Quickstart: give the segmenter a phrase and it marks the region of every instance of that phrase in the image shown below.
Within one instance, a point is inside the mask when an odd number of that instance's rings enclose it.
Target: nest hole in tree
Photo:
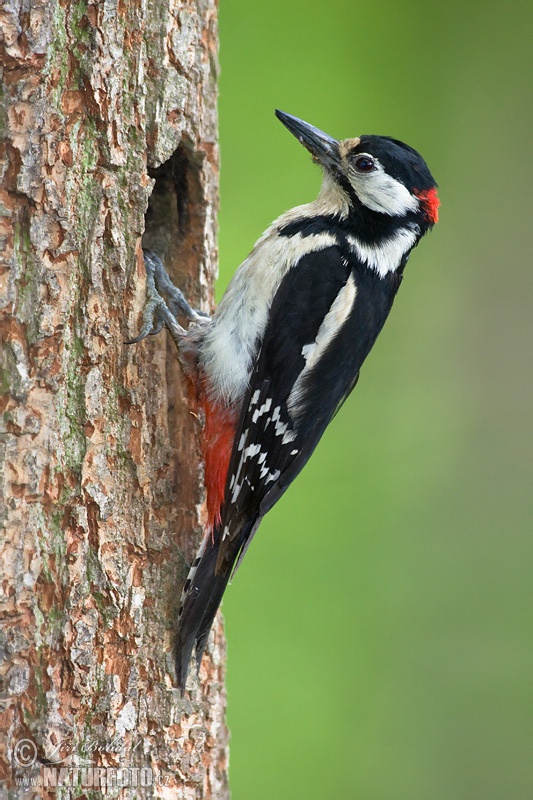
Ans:
[[[201,158],[187,141],[182,141],[171,157],[158,167],[148,169],[149,176],[155,181],[145,218],[145,232],[143,236],[143,247],[152,250],[160,256],[173,281],[179,286],[193,305],[197,305],[200,299],[198,281],[201,261],[204,257],[205,199],[201,178]]]
[[[199,277],[202,263],[205,258],[205,223],[207,201],[203,183],[202,154],[197,153],[189,141],[183,140],[170,158],[158,167],[149,167],[148,174],[155,181],[145,217],[145,230],[141,245],[160,256],[172,280],[183,292],[193,307],[199,307],[201,291]],[[165,474],[172,489],[172,506],[166,522],[177,537],[177,546],[188,562],[192,560],[202,534],[198,521],[198,506],[203,500],[203,489],[199,476],[201,457],[199,442],[200,427],[191,398],[190,387],[180,367],[176,347],[171,337],[164,332],[160,335],[166,343],[167,358],[165,367],[168,441],[170,452]],[[181,586],[177,585],[169,595],[169,616],[176,617]],[[188,570],[184,562],[182,576],[184,581]]]

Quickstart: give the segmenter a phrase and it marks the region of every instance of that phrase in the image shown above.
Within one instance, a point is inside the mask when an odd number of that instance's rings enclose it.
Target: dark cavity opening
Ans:
[[[148,168],[148,173],[155,181],[145,218],[145,232],[143,236],[143,247],[154,251],[161,257],[172,279],[184,292],[193,305],[198,304],[200,300],[199,273],[204,254],[205,199],[201,182],[201,166],[191,147],[183,141],[171,157],[157,168]]]

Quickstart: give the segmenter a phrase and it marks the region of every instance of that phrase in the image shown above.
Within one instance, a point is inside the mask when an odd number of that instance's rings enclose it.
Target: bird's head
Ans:
[[[293,116],[277,110],[276,115],[288,129],[310,152],[314,160],[322,165],[325,172],[325,190],[338,197],[340,192],[346,206],[359,218],[362,214],[375,218],[376,214],[390,219],[415,221],[423,233],[438,221],[439,201],[435,182],[424,160],[416,150],[398,140],[383,136],[367,135],[338,141],[317,128]]]

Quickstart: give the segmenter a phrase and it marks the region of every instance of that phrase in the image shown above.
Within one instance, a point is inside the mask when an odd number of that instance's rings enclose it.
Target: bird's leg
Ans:
[[[165,325],[168,329],[178,347],[180,340],[187,332],[178,322],[177,318],[180,313],[191,322],[196,323],[208,322],[210,318],[208,314],[194,309],[189,304],[181,291],[172,282],[159,256],[148,250],[143,250],[146,275],[147,298],[143,313],[143,324],[138,335],[126,343],[131,344],[139,342],[147,336],[158,334]],[[167,300],[162,296],[166,294]]]

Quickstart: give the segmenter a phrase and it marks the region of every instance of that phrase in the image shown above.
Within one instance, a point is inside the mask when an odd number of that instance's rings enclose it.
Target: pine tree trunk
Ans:
[[[174,345],[166,332],[131,347],[124,343],[138,332],[145,289],[141,241],[160,255],[194,306],[210,308],[216,264],[215,218],[217,205],[218,154],[216,108],[217,48],[216,0],[31,0],[4,0],[0,16],[2,35],[2,175],[0,241],[3,430],[0,437],[2,548],[2,673],[6,692],[0,724],[5,747],[1,767],[13,797],[28,797],[20,781],[32,782],[38,795],[57,792],[54,782],[70,785],[60,796],[117,796],[130,781],[130,797],[221,798],[228,797],[224,675],[225,645],[220,621],[214,628],[196,687],[182,700],[173,684],[171,644],[181,586],[201,533],[204,507],[198,421],[189,408]]]

